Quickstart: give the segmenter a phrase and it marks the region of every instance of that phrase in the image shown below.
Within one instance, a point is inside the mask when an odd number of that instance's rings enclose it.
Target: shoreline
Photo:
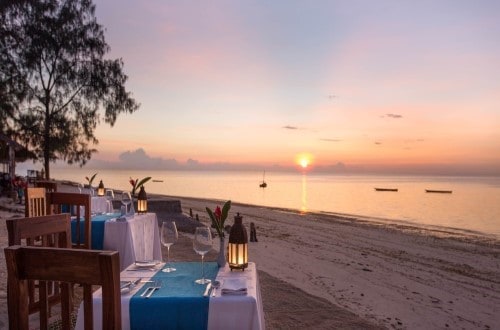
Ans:
[[[327,221],[338,221],[358,225],[378,228],[383,227],[389,230],[398,230],[426,236],[431,236],[439,238],[446,238],[481,244],[500,244],[500,238],[495,235],[471,230],[433,225],[425,225],[402,220],[395,220],[351,214],[322,211],[311,211],[303,212],[296,209],[264,206],[253,204],[237,202],[232,202],[232,205],[238,205],[244,207],[249,207],[266,209],[287,214],[306,216],[312,216],[320,218],[328,217]],[[203,202],[217,204],[223,204],[225,200],[205,198],[177,196],[154,194],[150,195],[155,198],[165,198],[197,202],[201,203]],[[189,210],[184,210],[184,214],[189,214]]]
[[[233,224],[232,218],[238,211],[243,217],[243,223],[248,229],[250,222],[254,222],[257,228],[258,243],[249,243],[249,260],[256,263],[259,271],[278,281],[273,282],[275,287],[280,280],[291,290],[282,297],[272,298],[263,291],[264,302],[274,303],[277,308],[285,305],[295,291],[304,293],[327,304],[321,317],[331,321],[337,313],[346,312],[352,315],[341,320],[332,328],[346,326],[350,318],[355,317],[366,326],[401,329],[430,328],[461,328],[480,329],[495,328],[500,322],[500,315],[496,309],[500,304],[500,244],[498,240],[466,235],[455,237],[445,237],[438,231],[423,230],[409,226],[379,224],[356,220],[351,217],[319,213],[302,214],[297,211],[237,203],[233,204],[226,224]],[[150,194],[151,199],[179,199],[185,216],[190,210],[199,215],[201,223],[210,224],[204,207],[214,208],[224,201],[211,199]],[[276,311],[265,310],[275,328],[290,317],[302,311],[307,307],[297,303],[287,314],[283,309]],[[165,220],[169,215],[161,215],[159,220]],[[315,320],[305,319],[305,325]],[[174,245],[173,256],[176,256]]]
[[[500,305],[500,240],[474,235],[451,235],[446,231],[424,229],[412,226],[384,224],[375,224],[369,221],[361,221],[348,217],[319,213],[302,214],[297,211],[233,203],[230,214],[238,212],[243,216],[243,223],[248,227],[250,222],[254,222],[257,228],[259,243],[250,243],[248,259],[257,263],[260,269],[271,275],[299,288],[312,295],[325,299],[354,313],[362,318],[381,326],[399,329],[410,328],[493,328],[500,323],[500,316],[495,308]],[[180,200],[184,213],[199,213],[201,222],[209,222],[204,208],[220,205],[222,201],[199,198],[166,196]]]

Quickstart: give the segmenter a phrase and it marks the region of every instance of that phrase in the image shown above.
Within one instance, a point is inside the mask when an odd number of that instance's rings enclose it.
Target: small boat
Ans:
[[[162,180],[154,180],[153,178],[152,182],[158,182],[162,183],[164,181]]]
[[[259,187],[264,188],[268,187],[267,186],[267,183],[265,181],[265,170],[263,174],[263,179],[261,185],[260,183]]]
[[[396,188],[374,188],[376,192],[377,191],[387,191],[396,192],[399,190]]]
[[[426,191],[425,189],[426,193],[450,193],[451,195],[452,191],[453,190],[436,190],[426,189]]]

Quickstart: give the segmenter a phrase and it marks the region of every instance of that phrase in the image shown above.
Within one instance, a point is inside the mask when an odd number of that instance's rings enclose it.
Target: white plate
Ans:
[[[146,260],[144,261],[135,261],[135,267],[140,268],[151,268],[156,266],[159,262],[160,261],[152,260]]]

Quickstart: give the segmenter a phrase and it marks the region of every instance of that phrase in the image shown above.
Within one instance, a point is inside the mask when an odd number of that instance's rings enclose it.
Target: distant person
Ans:
[[[24,181],[22,177],[16,177],[13,181],[13,186],[17,193],[18,201],[19,204],[23,204],[24,192],[24,190],[27,186],[26,182]]]
[[[258,242],[257,237],[255,224],[252,221],[250,224],[250,242]]]

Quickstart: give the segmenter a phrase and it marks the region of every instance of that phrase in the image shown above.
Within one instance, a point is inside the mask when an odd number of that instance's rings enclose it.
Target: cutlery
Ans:
[[[213,287],[212,289],[211,296],[214,297],[216,296],[216,292],[219,287],[220,287],[221,283],[220,281],[215,280],[213,283]]]
[[[151,289],[147,295],[146,294],[145,298],[150,298],[151,296],[156,290],[161,288],[161,281],[155,281],[155,283],[150,287]]]
[[[127,288],[127,287],[131,289],[135,287],[142,279],[143,278],[139,278],[133,281],[129,281],[121,285],[120,289],[122,289]]]
[[[212,284],[210,281],[207,285],[205,290],[203,296],[206,297],[209,295],[209,291],[212,286]]]
[[[147,287],[140,296],[143,297],[150,291],[152,290],[152,287]]]

